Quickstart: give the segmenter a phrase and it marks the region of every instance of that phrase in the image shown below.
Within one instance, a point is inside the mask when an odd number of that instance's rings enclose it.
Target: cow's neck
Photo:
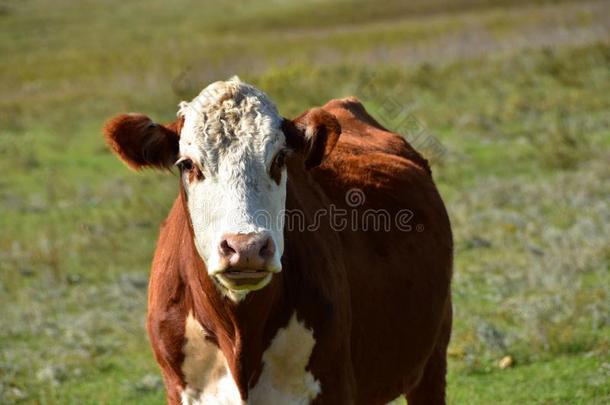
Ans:
[[[194,317],[204,328],[209,337],[218,344],[225,357],[242,395],[246,395],[249,386],[253,386],[260,375],[262,354],[279,328],[287,323],[293,310],[284,293],[285,283],[284,271],[275,275],[269,285],[260,290],[249,293],[244,299],[237,303],[231,301],[219,291],[213,280],[208,276],[205,264],[197,252],[193,240],[191,226],[191,236],[189,241],[190,263],[195,264],[184,270],[189,273],[183,275],[186,292],[185,308],[187,313],[191,312]],[[188,215],[184,193],[181,194],[185,215]]]

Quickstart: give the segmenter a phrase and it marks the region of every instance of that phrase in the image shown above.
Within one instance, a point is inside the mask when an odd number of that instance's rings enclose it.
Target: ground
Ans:
[[[96,403],[164,403],[163,390],[144,330],[147,276],[158,228],[176,193],[176,173],[129,172],[106,149],[100,131],[104,119],[118,112],[142,111],[161,121],[173,121],[179,100],[189,99],[210,82],[237,74],[268,92],[284,115],[291,116],[334,97],[357,95],[380,121],[403,134],[431,160],[434,177],[447,204],[455,231],[456,253],[454,284],[455,324],[450,353],[448,396],[450,404],[526,403],[559,404],[601,404],[610,402],[610,204],[610,3],[603,1],[543,1],[443,0],[387,1],[382,9],[375,2],[298,0],[216,2],[208,1],[89,1],[0,0],[0,267],[0,402],[43,404]]]

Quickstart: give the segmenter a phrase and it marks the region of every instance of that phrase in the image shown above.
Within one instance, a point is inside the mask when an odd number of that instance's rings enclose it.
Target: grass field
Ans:
[[[388,1],[380,8],[375,2],[302,0],[212,2],[17,0],[1,0],[0,9],[0,225],[0,403],[59,404],[164,403],[163,389],[144,331],[147,276],[158,228],[176,193],[176,174],[130,173],[106,149],[99,131],[105,118],[119,112],[142,111],[161,121],[173,120],[179,100],[189,99],[210,82],[237,74],[268,92],[284,115],[291,116],[334,97],[356,94],[385,125],[400,131],[432,160],[435,179],[448,206],[455,231],[456,257],[454,283],[455,323],[451,346],[448,397],[451,404],[610,404],[610,21],[609,1],[548,1],[440,0]],[[513,365],[502,369],[498,362],[509,355]]]

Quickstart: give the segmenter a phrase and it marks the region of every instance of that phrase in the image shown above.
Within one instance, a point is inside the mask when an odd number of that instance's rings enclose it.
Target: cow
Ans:
[[[446,355],[452,320],[450,289],[453,250],[450,222],[426,160],[403,138],[380,125],[355,97],[332,100],[322,107],[312,108],[292,120],[283,118],[267,94],[235,77],[208,85],[193,101],[180,103],[176,121],[164,126],[141,114],[121,114],[106,122],[103,134],[114,153],[132,169],[178,167],[179,193],[161,229],[150,275],[147,326],[150,342],[164,379],[168,404],[383,404],[405,395],[410,405],[445,403]],[[376,227],[360,219],[364,216],[384,218]]]

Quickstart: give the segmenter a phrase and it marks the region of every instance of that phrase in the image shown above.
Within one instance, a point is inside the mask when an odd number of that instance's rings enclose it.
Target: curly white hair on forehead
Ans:
[[[198,121],[205,126],[205,134],[212,137],[223,136],[232,136],[239,135],[239,129],[253,128],[261,118],[273,121],[279,120],[279,115],[276,106],[264,92],[240,80],[239,76],[234,76],[226,81],[218,81],[211,84],[201,91],[199,95],[190,102],[180,102],[178,116],[194,118],[198,117]],[[278,126],[281,122],[269,122]]]
[[[179,107],[178,116],[185,118],[185,127],[182,133],[181,145],[184,152],[195,147],[210,166],[215,166],[219,154],[223,154],[226,150],[241,146],[254,150],[266,149],[264,145],[273,144],[279,130],[281,125],[281,118],[275,105],[265,93],[233,76],[230,80],[214,82],[201,91],[201,93],[190,102],[182,102]]]

